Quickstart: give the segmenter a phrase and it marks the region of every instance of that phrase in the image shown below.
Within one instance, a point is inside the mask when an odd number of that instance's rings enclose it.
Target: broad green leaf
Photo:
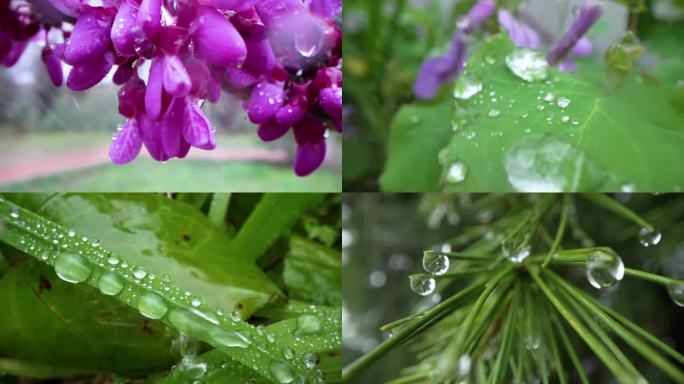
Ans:
[[[208,305],[209,300],[175,284],[176,275],[163,276],[163,272],[171,272],[174,267],[153,252],[143,255],[156,262],[142,265],[142,259],[131,258],[131,252],[115,253],[91,237],[86,238],[83,234],[6,201],[0,199],[0,216],[5,226],[0,235],[2,241],[52,266],[63,280],[99,288],[103,294],[138,309],[146,317],[160,319],[180,331],[217,347],[236,360],[273,381],[283,383],[283,376],[314,381],[315,373],[306,368],[303,361],[284,361],[281,352],[283,345],[276,340],[270,341],[267,334],[239,319],[241,312],[232,311],[229,317],[218,306]],[[165,246],[165,242],[155,240],[156,238],[180,244],[179,236],[189,242],[187,230],[193,221],[200,221],[199,229],[207,233],[207,228],[214,228],[201,213],[196,219],[190,210],[181,216],[160,200],[123,196],[119,201],[115,194],[96,206],[83,203],[102,195],[70,195],[51,199],[44,207],[54,204],[61,199],[78,201],[80,208],[86,209],[96,207],[101,209],[102,217],[114,229],[131,232],[151,230],[157,237],[150,240],[170,256],[165,259],[188,262],[199,261],[210,268],[224,271],[218,277],[239,273],[250,275],[240,277],[256,279],[264,276],[255,266],[253,272],[242,267],[254,265],[237,258],[226,265],[226,255],[202,255],[190,260],[186,259],[191,247],[184,250]],[[184,266],[213,283],[214,276],[203,274],[197,263]],[[167,233],[159,230],[165,226],[164,216],[180,224],[180,229],[169,226]],[[131,217],[129,221],[120,219],[117,214],[126,215],[129,211],[138,213],[141,217]],[[116,204],[130,200],[143,199],[143,205]],[[211,241],[207,238],[199,238],[197,248],[205,247]],[[156,213],[161,216],[150,215],[155,219],[151,224],[143,218],[145,213]],[[228,286],[216,285],[218,291],[229,292]],[[75,211],[71,209],[60,212],[67,216]],[[233,272],[226,272],[233,264],[237,267]],[[110,288],[114,285],[118,288],[114,293]],[[252,302],[244,308],[254,308]],[[235,295],[240,295],[239,290],[233,289]],[[120,208],[126,208],[127,212],[121,213]],[[76,215],[83,215],[83,211],[77,211]],[[206,250],[217,252],[221,249],[210,249]],[[229,300],[229,296],[223,296],[223,300]]]
[[[486,41],[470,60],[468,68],[455,85],[462,88],[466,81],[482,84],[482,90],[470,98],[455,101],[453,118],[458,127],[449,144],[439,156],[442,163],[442,180],[446,180],[456,165],[466,169],[464,180],[456,183],[442,182],[442,189],[469,191],[585,191],[604,190],[647,191],[678,190],[684,188],[684,173],[671,165],[684,162],[684,112],[673,107],[675,89],[668,85],[655,85],[632,78],[614,92],[604,91],[604,75],[563,73],[551,68],[547,80],[530,84],[514,75],[506,65],[505,57],[515,49],[507,36],[497,35]],[[447,131],[452,128],[444,123],[440,129]]]
[[[229,250],[229,254],[251,263],[264,254],[275,241],[289,231],[293,224],[310,208],[323,200],[325,194],[286,194],[268,194],[264,196],[240,230],[237,235]]]
[[[199,356],[194,359],[193,364],[206,364],[206,372],[201,378],[201,383],[206,384],[238,383],[261,384],[269,383],[269,381],[251,370],[233,360],[220,350],[211,350]],[[185,369],[179,364],[171,373],[154,381],[155,384],[185,384],[195,382],[198,378],[193,375],[191,371]]]
[[[22,255],[0,279],[0,324],[0,356],[12,357],[14,365],[0,364],[5,368],[1,370],[13,369],[15,374],[31,377],[44,377],[67,376],[97,372],[113,372],[131,376],[142,375],[167,369],[175,360],[170,347],[176,332],[167,328],[164,324],[146,319],[129,306],[106,297],[93,288],[81,289],[56,278],[52,269],[32,259]]]
[[[448,101],[443,101],[437,104],[419,105],[404,105],[396,115],[391,126],[391,135],[388,145],[388,154],[387,163],[380,179],[381,188],[386,191],[399,191],[406,192],[431,191],[436,189],[439,180],[440,172],[437,154],[447,143],[451,136],[450,117],[452,103]]]
[[[341,285],[342,278],[341,257],[339,252],[302,238],[293,236],[290,241],[290,252],[285,259],[283,277],[290,297],[297,300],[309,301],[326,305],[341,305],[342,298]]]

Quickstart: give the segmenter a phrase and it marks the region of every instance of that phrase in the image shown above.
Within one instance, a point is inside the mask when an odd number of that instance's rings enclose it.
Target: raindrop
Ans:
[[[282,349],[282,353],[283,357],[287,360],[291,360],[295,357],[295,353],[293,349],[287,346]]]
[[[448,271],[450,262],[448,256],[444,254],[433,251],[425,251],[423,257],[423,267],[425,271],[432,274],[437,276],[442,275]]]
[[[504,245],[502,247],[504,255],[510,262],[515,263],[520,263],[526,259],[530,254],[531,247],[529,246],[520,247],[512,249]]]
[[[286,384],[291,383],[295,380],[294,372],[291,367],[287,364],[283,362],[276,360],[272,360],[269,364],[269,369],[273,377],[281,384]]]
[[[557,103],[558,106],[563,109],[567,108],[571,102],[569,98],[565,97],[559,97]]]
[[[151,292],[149,292],[142,295],[138,303],[138,308],[141,314],[146,317],[153,319],[160,319],[164,317],[168,311],[168,306],[166,302],[163,298],[156,294]]]
[[[194,307],[199,307],[201,305],[201,301],[197,298],[193,298],[191,301],[191,305]]]
[[[107,260],[107,262],[111,265],[115,265],[119,264],[120,260],[117,256],[111,255]]]
[[[460,78],[457,82],[454,88],[453,95],[454,98],[459,99],[466,100],[477,94],[482,91],[483,87],[483,83],[470,76],[465,75]]]
[[[83,257],[73,253],[64,253],[57,258],[54,265],[55,270],[59,278],[70,283],[80,283],[85,281],[89,278],[93,271],[91,264],[85,259]]]
[[[68,232],[68,236],[70,237],[74,237],[76,233],[75,232],[73,229],[70,229]]]
[[[134,277],[139,280],[145,278],[147,275],[147,273],[143,268],[139,267],[138,267],[134,270],[133,275]]]
[[[527,350],[534,350],[538,349],[541,343],[541,340],[538,334],[534,333],[530,334],[526,334],[524,337],[524,341],[525,347]]]
[[[639,234],[639,241],[642,246],[647,247],[654,245],[657,245],[660,241],[662,236],[660,231],[656,229],[652,230],[644,227],[640,229]]]
[[[567,115],[565,115],[561,117],[561,121],[564,123],[568,123],[570,121],[570,117]]]
[[[542,53],[528,49],[517,49],[506,56],[506,63],[508,67],[515,75],[528,82],[536,82],[544,80],[548,77],[548,64]]]
[[[373,287],[378,288],[384,286],[386,282],[386,275],[384,271],[380,270],[377,270],[372,272],[369,276],[369,284]]]
[[[488,111],[488,116],[492,118],[498,117],[502,114],[501,113],[498,109],[492,109]]]
[[[235,309],[231,312],[230,316],[232,320],[232,321],[237,322],[241,320],[241,312],[239,309]]]
[[[668,286],[668,292],[671,298],[674,302],[675,304],[679,306],[684,307],[684,284],[673,284]]]
[[[11,212],[10,215],[13,219],[17,219],[19,218],[19,214],[17,210],[15,210]]]
[[[549,92],[548,93],[547,92],[543,98],[543,100],[550,103],[554,101],[555,97],[553,93]]]
[[[113,296],[118,294],[124,289],[124,284],[121,278],[117,275],[113,273],[109,272],[102,275],[98,281],[97,285],[100,292],[104,294],[109,296]]]
[[[311,369],[315,367],[319,364],[320,360],[320,358],[318,354],[313,352],[307,352],[302,355],[302,358],[304,362],[304,363],[307,368]]]
[[[430,275],[426,274],[418,274],[409,276],[410,282],[410,287],[412,291],[422,296],[426,296],[434,292],[436,286],[436,282],[434,278]]]
[[[598,289],[610,287],[614,285],[624,277],[624,265],[620,257],[612,251],[600,250],[596,250],[589,255],[586,262],[586,275],[591,285]]]
[[[307,314],[303,314],[298,316],[296,322],[297,327],[295,331],[295,335],[308,335],[317,333],[321,331],[322,327],[320,320],[317,315]]]
[[[464,163],[460,162],[455,162],[450,165],[447,173],[446,180],[447,182],[456,184],[464,181],[467,173],[467,168]]]
[[[223,346],[231,348],[247,348],[251,345],[251,341],[248,337],[241,333],[236,331],[234,332],[230,332],[222,330],[218,330],[210,335],[214,341]]]
[[[467,376],[470,372],[472,360],[471,360],[470,356],[464,354],[459,358],[458,363],[458,368],[457,375],[459,378],[463,378]]]

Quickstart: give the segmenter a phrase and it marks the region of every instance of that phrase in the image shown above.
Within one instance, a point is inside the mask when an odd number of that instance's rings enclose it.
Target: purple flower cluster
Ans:
[[[64,31],[65,42],[46,46],[43,55],[50,77],[56,85],[61,84],[61,60],[73,67],[65,83],[71,90],[80,91],[96,85],[116,66],[112,80],[121,87],[118,93],[119,113],[128,119],[114,136],[109,155],[116,164],[125,164],[135,159],[144,145],[152,157],[159,161],[185,157],[191,147],[209,150],[216,147],[214,130],[200,107],[205,101],[218,102],[222,89],[242,99],[250,121],[257,125],[260,138],[268,142],[282,137],[292,128],[297,145],[294,167],[296,175],[305,176],[317,169],[325,159],[328,128],[342,131],[342,30],[336,19],[343,9],[341,0],[181,0],[104,0],[101,6],[89,6],[86,0],[48,0],[53,7],[76,21],[71,32]],[[13,57],[14,44],[23,49],[27,37],[35,34],[41,26],[6,3],[7,8],[17,21],[7,29],[14,32],[10,48],[5,52],[5,15],[0,30],[0,53],[5,64]]]
[[[454,35],[451,49],[444,55],[430,58],[423,62],[414,84],[414,92],[419,99],[431,99],[436,96],[440,86],[460,74],[465,64],[467,47],[465,36],[486,22],[496,9],[496,4],[494,0],[479,0],[471,9],[466,16],[458,21],[458,28]],[[575,66],[572,56],[586,56],[592,54],[593,46],[590,40],[584,36],[601,15],[604,8],[598,3],[588,3],[581,7],[578,15],[569,30],[556,44],[552,45],[546,58],[550,65],[557,65],[560,70],[567,71],[575,71]],[[500,27],[508,33],[513,43],[519,48],[540,49],[542,44],[542,38],[536,30],[522,21],[516,19],[508,10],[500,9],[497,16]]]

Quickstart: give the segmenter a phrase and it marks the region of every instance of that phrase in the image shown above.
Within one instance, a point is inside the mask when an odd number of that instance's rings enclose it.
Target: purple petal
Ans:
[[[572,59],[566,59],[558,65],[558,69],[561,71],[568,72],[576,72],[577,69],[575,63]]]
[[[46,47],[42,52],[41,58],[46,67],[49,76],[54,85],[58,87],[63,84],[63,76],[62,65],[59,59],[55,56],[53,51]]]
[[[190,93],[197,98],[205,98],[209,81],[210,81],[210,73],[204,60],[200,60],[193,58],[191,58],[185,62],[185,67],[191,80],[192,87]]]
[[[260,82],[253,90],[247,107],[249,120],[256,124],[261,124],[271,120],[282,106],[284,99],[284,92],[282,84],[278,85],[267,82]]]
[[[247,71],[241,69],[233,68],[227,68],[225,72],[225,78],[229,85],[234,88],[238,89],[242,89],[250,87],[257,83],[259,81],[259,77]]]
[[[7,67],[11,67],[20,59],[28,44],[30,40],[22,40],[18,41],[14,40],[11,49],[7,55],[3,59],[3,65]]]
[[[67,79],[67,87],[75,91],[81,91],[92,87],[100,82],[108,73],[113,66],[114,56],[111,52],[107,52],[101,59],[81,65],[73,67]]]
[[[244,62],[247,55],[247,49],[243,39],[234,27],[223,15],[213,8],[203,6],[198,9],[198,16],[194,24],[193,40],[199,53],[212,65],[219,67],[240,67]]]
[[[124,116],[131,118],[145,111],[145,99],[146,87],[143,81],[136,76],[132,78],[118,91],[119,109],[119,113]]]
[[[294,133],[297,144],[297,148],[293,167],[295,172],[299,176],[307,176],[317,169],[322,163],[325,157],[326,151],[325,135],[326,129],[323,123],[318,118],[308,117],[294,127]]]
[[[163,81],[164,89],[170,94],[176,97],[182,97],[187,95],[190,91],[192,86],[190,78],[185,67],[181,61],[177,56],[164,56],[164,62]]]
[[[145,105],[147,114],[153,119],[157,120],[161,116],[162,104],[163,80],[164,65],[162,58],[154,58],[152,62],[150,69],[147,86],[145,97]]]
[[[276,65],[276,60],[270,43],[267,39],[255,41],[246,40],[247,56],[244,64],[243,69],[248,71],[256,75],[268,74]]]
[[[259,125],[257,132],[258,135],[263,141],[268,142],[276,140],[280,138],[286,134],[290,130],[290,125],[281,125],[274,121],[269,121],[269,122]]]
[[[319,104],[324,111],[334,118],[339,120],[342,116],[342,107],[343,101],[342,88],[339,87],[323,88],[319,94]]]
[[[509,11],[503,9],[498,11],[498,20],[500,24],[508,33],[513,43],[518,47],[522,48],[539,49],[541,43],[541,39],[538,33],[533,29],[527,25],[515,19]]]
[[[142,0],[136,18],[136,24],[142,28],[148,38],[152,38],[157,35],[157,34],[161,28],[161,0]]]
[[[53,7],[59,11],[64,14],[72,17],[76,17],[80,15],[83,10],[84,6],[84,1],[80,0],[47,0]]]
[[[311,0],[309,7],[312,12],[317,15],[326,18],[333,18],[342,12],[342,0]]]
[[[256,4],[261,0],[203,0],[202,3],[207,5],[212,6],[221,10],[227,10],[239,12],[247,10]]]
[[[186,107],[184,116],[183,135],[184,139],[193,146],[200,148],[209,144],[213,141],[212,137],[214,136],[211,125],[198,104],[194,103],[188,103]]]
[[[466,17],[459,21],[459,28],[465,32],[468,33],[482,25],[493,13],[496,8],[496,2],[493,0],[479,0],[470,10]]]
[[[441,85],[460,73],[463,68],[465,60],[465,41],[462,33],[456,32],[453,37],[452,46],[450,50],[443,56],[431,58],[427,60],[422,64],[414,84],[414,92],[419,99],[430,99],[435,97]]]
[[[289,127],[294,125],[298,123],[307,115],[308,111],[298,102],[291,102],[280,109],[275,116],[275,123],[281,126]]]
[[[547,60],[551,65],[555,65],[562,61],[578,42],[595,23],[601,17],[603,10],[603,6],[599,3],[584,4],[580,9],[579,14],[571,26],[568,32],[562,37],[560,41],[553,46],[547,55]]]
[[[122,85],[129,81],[132,77],[134,71],[132,67],[133,62],[131,61],[119,65],[116,70],[113,76],[113,82],[118,85]]]
[[[1,30],[0,31],[0,61],[2,61],[6,55],[10,53],[12,49],[13,42],[11,36],[7,33]]]
[[[138,155],[142,146],[142,139],[139,132],[138,125],[135,119],[128,119],[121,131],[115,134],[110,145],[109,156],[112,161],[116,164],[125,164],[134,160]]]
[[[160,30],[155,39],[155,43],[158,48],[167,54],[172,55],[180,55],[178,53],[187,49],[188,30],[185,28],[173,25],[168,26],[163,26]]]
[[[165,114],[160,122],[162,144],[164,151],[168,157],[175,157],[179,154],[181,147],[181,139],[184,122],[184,116],[186,104],[185,98],[175,98],[171,103]]]
[[[73,65],[82,65],[93,61],[97,61],[108,51],[110,42],[110,31],[114,18],[111,12],[107,11],[102,8],[86,7],[83,13],[78,19],[70,36],[66,43],[63,58],[66,63]]]
[[[261,40],[268,37],[266,27],[264,24],[255,8],[251,8],[241,12],[239,12],[231,18],[231,22],[240,33],[246,40]]]
[[[139,127],[143,142],[149,153],[156,161],[165,161],[169,159],[164,150],[162,139],[161,130],[158,122],[150,118],[147,115],[141,114],[137,116],[137,122]]]
[[[124,0],[121,4],[114,20],[110,35],[114,47],[119,54],[125,57],[131,57],[136,56],[135,47],[135,39],[137,34],[134,31],[136,17],[138,10],[138,6],[133,0]]]
[[[592,54],[593,50],[593,44],[591,40],[585,36],[580,39],[572,50],[571,54],[575,56],[588,56]]]

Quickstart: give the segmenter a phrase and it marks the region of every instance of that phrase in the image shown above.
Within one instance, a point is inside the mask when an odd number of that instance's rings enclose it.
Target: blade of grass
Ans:
[[[666,286],[678,284],[684,284],[684,280],[677,279],[671,278],[664,276],[643,271],[629,268],[624,268],[624,275],[630,276],[654,283],[659,284]]]
[[[608,210],[619,216],[631,221],[638,225],[651,231],[655,230],[655,227],[650,223],[645,220],[639,215],[606,194],[591,193],[589,194],[583,194],[582,196],[593,203],[602,207],[607,210]]]
[[[208,213],[208,217],[211,222],[215,225],[220,228],[225,228],[225,219],[227,215],[228,211],[231,194],[229,193],[214,193],[211,201]]]
[[[561,241],[565,232],[566,225],[569,208],[569,200],[570,198],[568,194],[563,194],[561,210],[561,216],[558,228],[552,245],[541,267],[546,267],[551,260],[552,255],[557,251],[560,246]]]
[[[514,316],[510,315],[506,319],[502,332],[502,340],[499,348],[497,357],[490,377],[488,382],[494,384],[503,382],[505,375],[505,366],[511,355],[512,351],[511,351],[514,332]],[[513,299],[512,306],[515,307],[520,304],[520,295],[516,294]],[[519,288],[516,284],[515,290]]]
[[[590,384],[583,367],[582,367],[579,359],[575,350],[572,345],[563,325],[558,321],[555,322],[555,324],[558,330],[558,333],[563,344],[573,364],[582,384]]]

